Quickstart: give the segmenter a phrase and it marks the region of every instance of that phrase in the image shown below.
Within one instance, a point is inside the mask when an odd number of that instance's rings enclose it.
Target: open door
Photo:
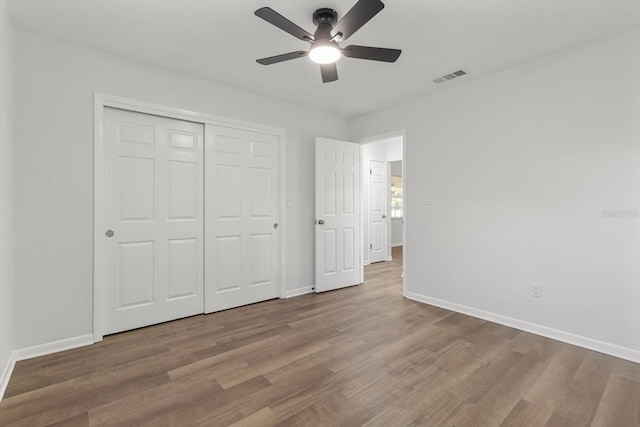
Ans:
[[[378,160],[369,159],[369,182],[368,186],[369,192],[368,204],[369,230],[369,257],[370,263],[381,262],[387,260],[387,252],[390,256],[390,248],[387,248],[388,240],[387,200],[388,187],[387,178],[387,162]]]
[[[361,283],[360,194],[360,145],[348,142],[321,138],[316,138],[315,176],[316,214],[316,231],[315,235],[316,249],[316,277],[315,292],[321,292],[337,289]]]

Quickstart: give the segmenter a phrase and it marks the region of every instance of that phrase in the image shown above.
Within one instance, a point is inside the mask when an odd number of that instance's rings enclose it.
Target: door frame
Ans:
[[[104,108],[111,107],[141,113],[204,124],[204,146],[210,141],[214,134],[211,126],[223,126],[275,135],[280,138],[280,177],[280,187],[279,222],[280,226],[279,249],[279,298],[286,298],[286,158],[285,129],[212,115],[103,93],[94,92],[93,118],[94,124],[93,144],[94,148],[94,161],[93,188],[94,192],[93,211],[93,337],[94,344],[103,340],[103,323],[102,302],[105,267],[104,259],[105,249],[104,233],[105,227],[104,203],[106,194],[105,190],[104,125]],[[206,299],[206,285],[203,292]]]
[[[406,298],[406,285],[407,281],[406,262],[406,235],[407,222],[406,207],[407,194],[406,175],[406,157],[407,138],[405,129],[402,129],[368,137],[357,140],[356,143],[360,144],[361,164],[361,168],[364,160],[363,151],[364,145],[397,137],[402,138],[402,162],[403,184],[403,223],[402,227],[403,237],[402,241],[403,247],[402,285],[402,295]],[[364,259],[362,256],[361,263],[361,279],[364,283]],[[361,179],[360,191],[361,197],[364,192],[363,183]],[[362,249],[364,243],[364,237],[361,231],[361,240],[360,244]],[[360,223],[364,221],[362,217]]]

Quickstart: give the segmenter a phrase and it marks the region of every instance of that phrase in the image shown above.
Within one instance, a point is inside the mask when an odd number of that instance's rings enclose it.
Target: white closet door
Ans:
[[[316,245],[316,292],[322,292],[361,283],[360,226],[360,146],[353,143],[322,138],[316,138],[316,158],[315,162],[316,174],[316,231],[315,235]]]
[[[219,126],[207,126],[205,189],[206,194],[205,221],[206,238],[205,257],[205,285],[206,291],[205,312],[213,312],[279,297],[279,232],[280,174],[279,170],[280,136]]]
[[[386,257],[385,252],[386,247],[387,223],[386,215],[387,197],[387,184],[386,186],[387,166],[386,161],[370,160],[369,165],[369,223],[370,236],[369,259],[371,263],[385,261]]]
[[[105,195],[106,283],[103,297],[104,333],[109,334],[175,319],[203,312],[203,125],[184,121],[105,107]]]

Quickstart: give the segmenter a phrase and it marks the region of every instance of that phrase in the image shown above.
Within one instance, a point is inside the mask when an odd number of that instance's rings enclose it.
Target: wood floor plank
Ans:
[[[507,416],[500,425],[500,427],[518,427],[522,426],[533,427],[544,427],[547,423],[552,414],[552,410],[549,407],[537,405],[521,399]]]
[[[89,418],[88,413],[85,412],[71,418],[68,418],[56,423],[50,424],[49,427],[86,427],[90,426]]]
[[[314,353],[329,347],[329,344],[322,342],[315,342],[304,345],[283,354],[278,357],[270,358],[262,362],[239,371],[228,372],[218,377],[217,380],[223,388],[227,389],[257,376],[263,375],[281,367],[287,365]]]
[[[401,295],[402,248],[394,248],[393,261],[366,266],[364,285],[285,300],[274,300],[213,314],[192,317],[106,337],[100,344],[18,362],[0,407],[0,426],[238,426],[483,426],[640,426],[640,365],[450,311],[404,299]]]
[[[128,424],[133,425],[141,424],[160,415],[168,422],[170,414],[177,412],[181,408],[194,404],[194,402],[203,403],[210,399],[223,389],[214,381],[206,378],[187,382],[170,382],[155,387],[151,387],[135,395],[115,399],[103,405],[93,408],[89,414],[90,424],[103,426]]]
[[[493,426],[501,424],[519,402],[521,397],[531,386],[536,380],[548,362],[550,356],[538,353],[530,352],[515,363],[507,370],[503,371],[501,376],[492,381],[493,385],[468,411],[457,414],[453,417],[452,423],[457,426],[478,426],[482,425]]]
[[[277,419],[274,413],[269,407],[265,407],[242,419],[230,425],[230,427],[247,427],[264,426],[268,426],[273,425],[277,423]]]
[[[593,422],[594,426],[640,426],[640,382],[615,375],[611,375],[609,379],[601,400],[598,406]]]

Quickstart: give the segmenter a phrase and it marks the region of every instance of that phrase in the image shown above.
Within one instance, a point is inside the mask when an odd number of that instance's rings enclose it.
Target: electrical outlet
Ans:
[[[534,283],[532,283],[531,288],[531,296],[537,298],[542,298],[542,285]]]

